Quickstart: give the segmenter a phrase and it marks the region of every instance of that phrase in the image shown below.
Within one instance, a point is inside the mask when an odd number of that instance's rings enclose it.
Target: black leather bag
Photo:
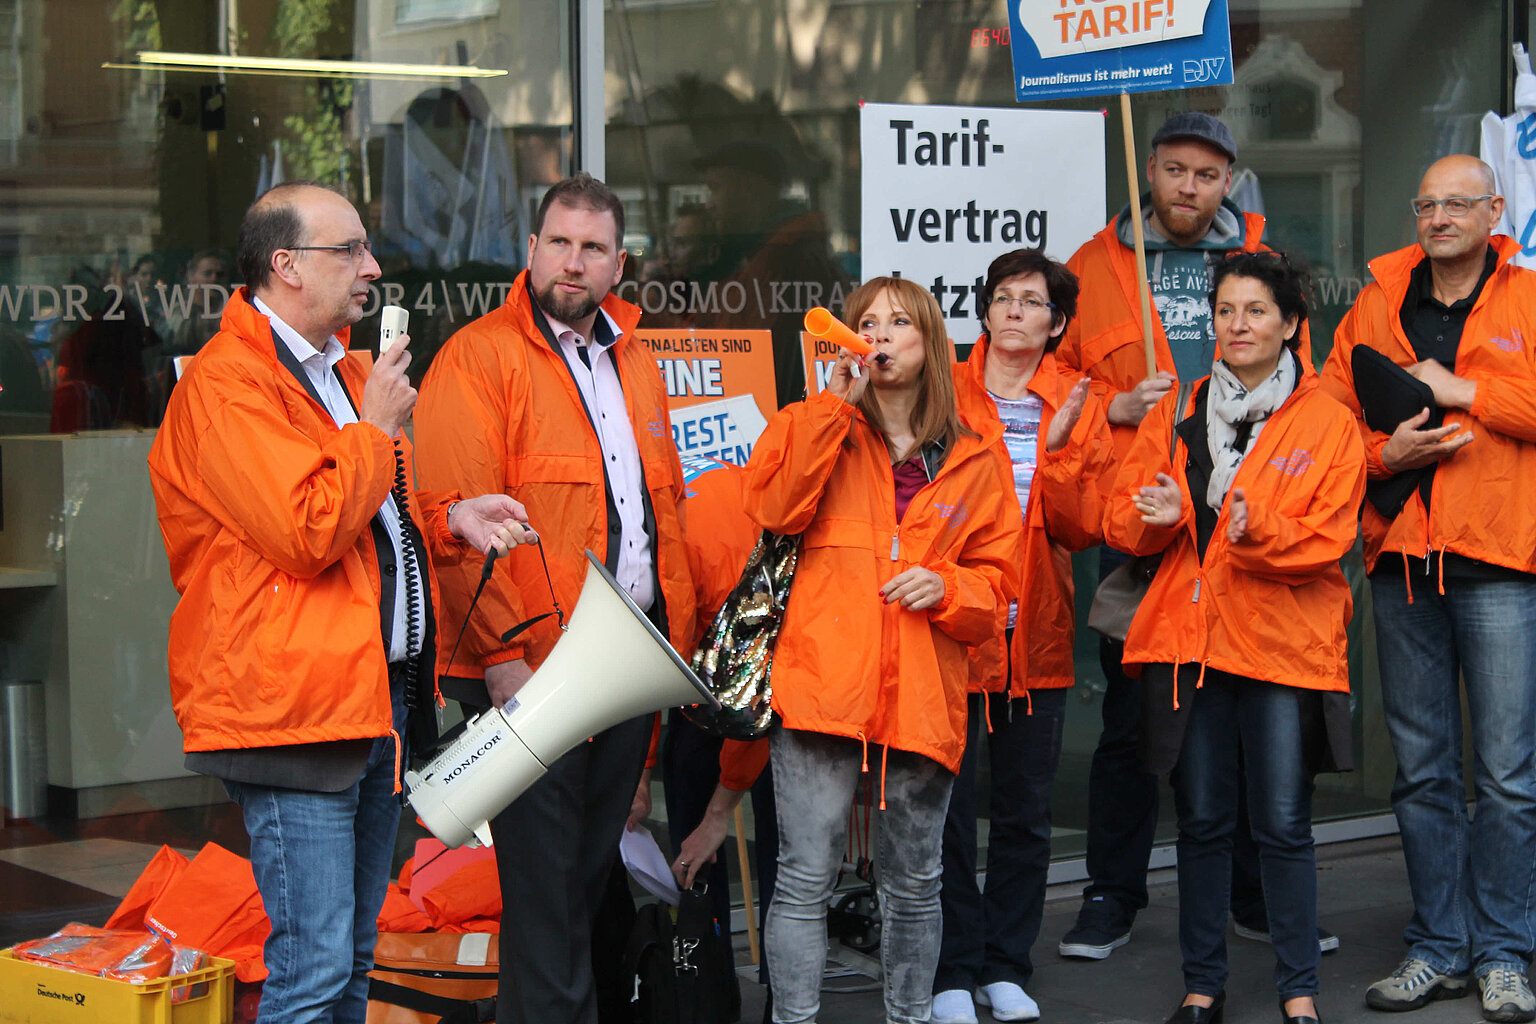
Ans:
[[[699,884],[681,893],[674,923],[671,908],[660,902],[640,907],[626,955],[626,970],[636,978],[634,1024],[735,1024],[741,1017],[741,999],[728,925],[715,920],[705,884]]]
[[[1430,409],[1430,416],[1419,429],[1430,430],[1443,425],[1443,410],[1436,404],[1432,390],[1384,354],[1366,345],[1358,345],[1351,354],[1351,367],[1357,397],[1361,405],[1363,419],[1371,429],[1390,435],[1404,421],[1417,415],[1424,409]],[[1436,465],[1431,464],[1367,482],[1366,498],[1389,521],[1400,513],[1415,490],[1423,489],[1426,501]]]

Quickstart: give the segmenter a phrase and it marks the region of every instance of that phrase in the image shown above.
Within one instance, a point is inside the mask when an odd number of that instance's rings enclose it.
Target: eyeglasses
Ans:
[[[996,295],[991,298],[990,307],[1005,310],[1016,307],[1026,311],[1038,311],[1044,309],[1054,310],[1058,307],[1053,303],[1042,301],[1034,297],[1015,297],[1000,295]]]
[[[359,262],[363,259],[365,254],[371,251],[371,242],[365,239],[337,245],[318,245],[285,247],[290,251],[325,251],[346,252],[354,262]]]
[[[1443,199],[1417,198],[1410,200],[1411,209],[1417,218],[1424,218],[1432,216],[1437,206],[1441,207],[1448,216],[1459,217],[1468,214],[1475,203],[1493,198],[1495,194],[1483,194],[1476,196],[1451,196]]]

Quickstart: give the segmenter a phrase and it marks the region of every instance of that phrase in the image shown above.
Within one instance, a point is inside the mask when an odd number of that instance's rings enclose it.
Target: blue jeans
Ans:
[[[1033,974],[1030,950],[1040,930],[1050,861],[1051,794],[1059,761],[1067,689],[1032,690],[1032,714],[1026,712],[1026,702],[1000,693],[969,695],[968,745],[951,794],[944,830],[942,907],[944,927],[934,992],[1009,981],[1026,988]],[[987,724],[982,701],[988,699],[992,731],[985,738],[991,771],[990,826],[985,894],[977,886],[977,808],[975,780],[980,737]]]
[[[1282,1000],[1318,993],[1317,882],[1311,819],[1313,783],[1304,758],[1303,705],[1307,691],[1207,669],[1204,684],[1191,702],[1183,744],[1172,777],[1180,827],[1177,846],[1181,949],[1186,992],[1215,996],[1223,990],[1227,976],[1226,933],[1233,838],[1238,822],[1239,786],[1246,783],[1251,835],[1258,848],[1262,882],[1276,962],[1275,985]],[[1151,665],[1145,674],[1172,672],[1172,665]],[[1183,672],[1199,671],[1195,666],[1183,666]]]
[[[826,912],[847,847],[849,817],[861,770],[861,746],[857,740],[779,728],[771,734],[771,757],[780,833],[777,885],[766,918],[765,947],[773,989],[773,1020],[779,1024],[800,1024],[817,1020],[827,947]],[[934,761],[910,752],[890,750],[884,780],[876,779],[877,794],[882,784],[887,809],[878,813],[876,857],[886,1020],[890,1024],[915,1024],[929,1020],[941,929],[939,894],[941,879],[940,856],[944,818],[954,777]],[[880,749],[870,748],[869,763],[879,765]]]
[[[1482,974],[1499,965],[1525,973],[1533,953],[1533,901],[1536,891],[1536,695],[1536,583],[1445,579],[1445,595],[1439,594],[1434,579],[1414,579],[1411,606],[1401,568],[1396,572],[1384,569],[1371,575],[1385,716],[1398,765],[1391,799],[1401,832],[1414,909],[1404,936],[1412,954],[1444,972]],[[1463,728],[1458,673],[1464,682],[1474,754],[1475,821],[1469,824],[1463,777]]]
[[[394,794],[394,743],[387,737],[376,741],[363,777],[346,790],[332,793],[275,788],[225,780],[226,791],[240,805],[249,837],[255,879],[272,929],[263,949],[269,975],[263,987],[256,1024],[363,1024],[366,1016],[368,981],[377,934],[377,920],[390,880],[400,806]]]
[[[1124,644],[1106,638],[1100,640],[1100,663],[1107,685],[1101,699],[1102,730],[1090,763],[1085,864],[1090,880],[1082,895],[1085,901],[1101,896],[1113,901],[1128,922],[1148,904],[1146,875],[1159,815],[1158,777],[1146,770],[1141,744],[1142,682],[1127,675],[1123,666]],[[1263,907],[1257,850],[1247,833],[1246,814],[1240,813],[1240,827],[1235,836],[1232,885],[1232,912],[1239,921],[1250,922]],[[1100,547],[1099,580],[1130,557],[1110,547]]]

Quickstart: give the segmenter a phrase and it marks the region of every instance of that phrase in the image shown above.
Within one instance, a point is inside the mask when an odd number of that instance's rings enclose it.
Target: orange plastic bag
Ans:
[[[237,977],[244,981],[262,980],[267,973],[262,960],[262,947],[270,930],[249,861],[213,843],[206,844],[180,875],[152,901],[145,914],[145,925],[177,944],[192,946],[235,961]]]
[[[170,973],[173,957],[172,947],[162,938],[144,929],[104,929],[71,922],[46,938],[20,943],[12,950],[17,958],[79,973],[128,982],[141,982],[165,977]]]
[[[473,936],[441,933],[407,934],[381,933],[375,951],[375,968],[370,974],[371,983],[366,1024],[429,1024],[454,1011],[465,1015],[464,1019],[483,1021],[494,1019],[494,999],[497,991],[498,947],[495,936]]]
[[[185,856],[168,846],[161,846],[104,926],[109,929],[145,928],[145,915],[148,908],[161,893],[176,882],[190,862]]]
[[[477,918],[500,918],[502,911],[501,897],[495,860],[480,860],[463,867],[441,882],[423,896],[424,909],[436,928],[448,931],[452,926]]]

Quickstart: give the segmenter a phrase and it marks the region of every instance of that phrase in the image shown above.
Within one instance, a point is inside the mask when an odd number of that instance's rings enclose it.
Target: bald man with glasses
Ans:
[[[1536,583],[1536,273],[1510,263],[1520,243],[1492,232],[1505,206],[1490,168],[1475,157],[1454,154],[1431,165],[1411,203],[1418,243],[1371,261],[1372,283],[1362,291],[1337,333],[1323,376],[1324,388],[1357,412],[1379,399],[1369,382],[1354,377],[1356,349],[1369,345],[1430,388],[1435,408],[1424,408],[1384,434],[1360,420],[1371,480],[1362,519],[1374,609],[1384,711],[1398,766],[1392,793],[1414,905],[1404,936],[1409,951],[1395,972],[1367,989],[1366,1003],[1377,1010],[1412,1010],[1438,999],[1463,997],[1476,979],[1487,1021],[1532,1021],[1536,1007],[1526,976],[1533,955],[1536,891]],[[1476,819],[1469,822],[1463,778],[1463,692],[1473,748]]]
[[[418,493],[395,482],[412,479],[411,448],[401,431],[416,402],[405,337],[372,365],[346,358],[350,326],[361,318],[378,271],[356,210],[343,196],[310,182],[277,185],[254,203],[241,222],[238,247],[244,286],[230,297],[217,332],[174,391],[148,461],[173,582],[183,598],[170,619],[168,678],[190,770],[219,779],[242,811],[256,883],[271,925],[257,1024],[364,1024],[378,913],[391,875],[403,766],[435,743],[435,581],[428,558],[458,558],[460,541],[483,553],[527,540],[525,510],[505,494]]]

